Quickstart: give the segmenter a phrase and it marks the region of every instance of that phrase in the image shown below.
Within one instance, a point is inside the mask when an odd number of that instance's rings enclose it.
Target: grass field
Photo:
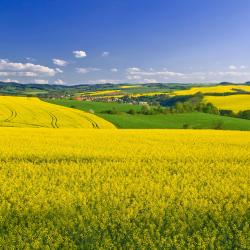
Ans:
[[[119,128],[127,129],[130,128],[140,129],[143,128],[155,128],[153,129],[161,128],[174,129],[183,128],[183,126],[188,125],[188,128],[203,129],[215,129],[219,126],[219,129],[232,130],[250,130],[250,120],[247,120],[209,114],[194,112],[196,113],[171,114],[166,115],[162,114],[156,115],[131,115],[125,114],[117,115],[101,114],[100,116],[116,125]]]
[[[0,189],[1,193],[0,204],[0,248],[7,249],[31,249],[185,249],[247,249],[249,245],[249,198],[250,132],[179,130],[130,130],[40,129],[0,128]]]
[[[249,92],[250,92],[250,86],[244,85],[222,85],[218,86],[214,86],[198,87],[194,87],[190,89],[186,90],[182,90],[173,92],[174,95],[193,95],[199,92],[208,94],[209,93],[222,93],[220,94],[231,92],[235,92],[238,90]]]
[[[245,110],[250,110],[250,95],[232,95],[230,96],[206,96],[205,99],[206,102],[210,102],[220,109],[223,109],[232,110],[236,112],[242,111]]]
[[[54,100],[48,100],[50,103],[64,106],[68,107],[72,107],[85,111],[89,112],[88,111],[92,110],[96,113],[101,113],[102,111],[111,110],[114,108],[118,111],[121,112],[125,112],[131,109],[138,111],[141,109],[141,105],[135,105],[119,103],[109,102],[99,102],[81,101],[62,99],[56,99]]]
[[[115,128],[112,124],[103,119],[92,114],[77,110],[57,105],[47,103],[42,101],[37,98],[25,97],[4,96],[0,96],[0,127],[35,127],[39,128],[43,127],[64,128],[70,127],[71,128]]]
[[[215,128],[219,123],[222,129],[237,130],[250,130],[250,120],[239,119],[235,118],[227,117],[196,112],[196,113],[173,114],[163,115],[165,114],[153,115],[143,115],[135,114],[137,115],[122,114],[114,115],[104,114],[100,112],[107,110],[110,110],[115,107],[119,112],[125,112],[132,108],[137,111],[141,109],[140,105],[119,104],[115,103],[95,102],[85,102],[59,99],[50,101],[50,102],[70,107],[73,106],[78,109],[85,111],[94,110],[97,115],[109,121],[119,128],[137,128],[135,129],[144,128],[172,128],[170,129],[178,128],[182,128],[185,124],[189,126],[189,128],[211,129]]]

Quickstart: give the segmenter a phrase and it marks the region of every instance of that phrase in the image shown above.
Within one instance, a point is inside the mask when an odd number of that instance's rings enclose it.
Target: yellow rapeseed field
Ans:
[[[122,90],[102,90],[98,91],[90,92],[79,93],[85,96],[100,96],[98,95],[103,96],[101,95],[115,94],[121,91]]]
[[[114,125],[103,119],[92,114],[87,113],[82,111],[47,103],[42,101],[37,98],[30,97],[2,96],[0,96],[0,127],[42,127],[65,128],[114,128]]]
[[[209,93],[227,93],[231,92],[232,93],[237,91],[238,90],[247,91],[245,92],[250,92],[250,86],[242,85],[222,85],[218,86],[214,86],[198,87],[194,87],[190,89],[186,90],[182,90],[173,92],[172,94],[177,95],[193,95],[199,92],[208,94]]]
[[[239,95],[220,96],[206,96],[204,100],[206,101],[204,102],[210,102],[218,108],[221,109],[232,110],[236,112],[247,110],[250,110],[250,95],[247,95],[241,94]]]
[[[132,94],[131,96],[135,97],[146,96],[150,96],[163,95],[170,94],[167,92],[161,92],[157,91],[159,92],[152,92],[142,93]]]
[[[5,249],[177,249],[249,249],[250,230],[249,225],[250,217],[249,198],[250,132],[179,130],[103,130],[70,129],[0,128],[0,248]]]
[[[142,86],[140,85],[124,85],[119,87],[122,89],[126,89],[133,88],[139,88]]]

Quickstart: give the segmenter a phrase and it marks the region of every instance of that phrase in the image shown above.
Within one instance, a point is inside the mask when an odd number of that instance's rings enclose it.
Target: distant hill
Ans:
[[[14,82],[1,82],[0,80],[0,94],[3,95],[11,95],[32,96],[39,96],[43,97],[45,95],[49,95],[49,94],[61,96],[62,95],[69,94],[81,91],[85,91],[91,89],[91,85],[77,85],[73,86],[63,85],[38,84],[30,83],[26,84],[22,84]]]
[[[97,84],[89,84],[67,85],[45,84],[40,84],[30,83],[24,84],[13,82],[4,82],[0,81],[0,95],[7,95],[30,96],[34,96],[42,98],[52,98],[50,97],[56,98],[70,96],[74,96],[78,93],[82,93],[90,91],[94,91],[116,89],[121,89],[127,93],[131,93],[131,91],[126,90],[121,87],[131,85],[131,83],[111,84],[113,83]],[[165,90],[163,91],[184,90],[196,86],[200,87],[202,84],[196,85],[198,84],[170,83],[154,83],[152,84],[147,83],[143,84],[136,84],[141,86],[137,92],[141,93],[153,91],[158,91]],[[238,84],[226,82],[222,82],[216,85],[238,85]],[[244,84],[246,85],[250,85],[250,81]],[[209,86],[211,85],[205,84],[204,86]],[[136,91],[134,88],[132,92]]]
[[[109,83],[101,84],[90,84],[66,85],[36,84],[32,83],[24,84],[13,82],[0,82],[0,95],[11,95],[28,96],[49,97],[59,97],[69,95],[75,95],[73,94],[89,91],[116,89],[124,85],[132,85],[128,83],[116,84]],[[139,84],[146,88],[169,89],[183,89],[187,88],[186,84],[179,84],[173,83],[169,84],[159,83],[152,84]],[[142,90],[143,92],[143,88],[139,88]]]
[[[234,85],[236,83],[228,82],[223,82],[219,83],[219,85]]]

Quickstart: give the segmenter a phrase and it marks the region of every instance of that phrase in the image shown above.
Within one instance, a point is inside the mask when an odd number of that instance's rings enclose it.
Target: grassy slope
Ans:
[[[104,114],[100,116],[106,119],[111,122],[120,128],[172,128],[170,129],[179,128],[183,128],[183,124],[188,124],[190,128],[204,129],[215,128],[218,123],[221,123],[223,129],[236,130],[250,130],[250,121],[241,119],[220,116],[202,113],[195,113],[174,114],[164,115],[148,115],[150,116],[142,115],[129,115],[125,114],[119,115],[112,115]]]
[[[63,99],[57,99],[55,100],[49,100],[50,103],[57,104],[69,107],[73,107],[84,111],[94,110],[95,113],[99,113],[103,111],[110,110],[115,107],[118,111],[123,112],[125,112],[129,110],[129,109],[140,110],[142,106],[138,105],[124,104],[115,103],[95,102],[83,101],[79,101]]]
[[[86,111],[93,109],[96,113],[98,115],[107,120],[111,122],[119,128],[183,128],[183,124],[188,124],[190,128],[214,128],[219,123],[221,123],[223,129],[238,130],[250,130],[250,120],[246,120],[228,117],[224,117],[220,116],[202,113],[193,113],[177,114],[161,115],[163,114],[155,115],[130,115],[126,114],[112,115],[100,113],[102,111],[114,108],[115,106],[118,111],[126,111],[132,108],[136,110],[140,109],[140,105],[134,105],[110,103],[94,102],[84,102],[68,100],[55,100],[51,103],[54,103],[70,107],[71,106]]]

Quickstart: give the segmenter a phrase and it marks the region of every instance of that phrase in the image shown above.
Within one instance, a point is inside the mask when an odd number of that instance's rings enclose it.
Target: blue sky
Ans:
[[[245,0],[106,0],[10,0],[0,0],[0,80],[7,81],[15,80],[24,83],[32,82],[43,83],[70,84],[116,82],[214,82],[227,81],[242,82],[250,80],[250,65],[249,61],[250,43],[250,35],[249,31],[250,21],[250,1]]]

